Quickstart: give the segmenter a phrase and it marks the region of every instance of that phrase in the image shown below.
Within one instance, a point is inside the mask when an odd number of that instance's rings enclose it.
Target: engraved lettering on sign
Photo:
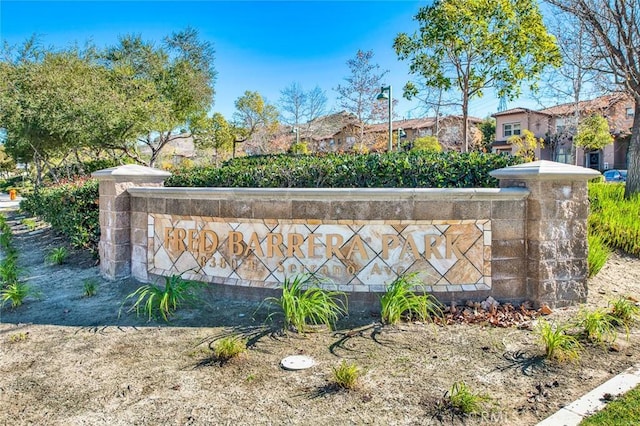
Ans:
[[[167,215],[150,215],[163,220],[150,220],[154,234],[149,250],[151,262],[149,268],[164,274],[189,272],[206,281],[210,277],[232,278],[236,280],[282,282],[288,276],[303,273],[309,273],[329,277],[337,283],[386,284],[402,273],[424,271],[426,285],[439,285],[490,284],[491,270],[491,224],[489,220],[446,221],[378,221],[374,222],[358,221],[356,226],[343,225],[337,221],[313,221],[273,220],[268,223],[258,219],[232,219],[209,222],[202,218],[190,216],[184,218]],[[181,256],[188,251],[192,256]]]

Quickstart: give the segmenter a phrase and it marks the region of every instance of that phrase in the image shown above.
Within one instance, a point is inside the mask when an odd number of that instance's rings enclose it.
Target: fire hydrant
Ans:
[[[11,189],[10,191],[9,189],[9,194],[10,200],[15,200],[17,195],[17,191],[15,189]]]

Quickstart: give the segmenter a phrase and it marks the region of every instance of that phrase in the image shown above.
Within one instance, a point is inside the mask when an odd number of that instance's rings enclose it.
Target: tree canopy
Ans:
[[[628,174],[625,189],[625,197],[629,197],[633,194],[640,193],[640,68],[637,61],[640,56],[640,0],[547,0],[547,2],[554,5],[562,12],[574,18],[584,26],[590,43],[590,53],[594,62],[591,68],[610,77],[612,85],[620,87],[633,97],[635,111],[628,154]]]
[[[485,89],[496,88],[499,96],[513,98],[520,93],[522,82],[528,80],[533,82],[547,65],[560,65],[560,55],[554,37],[547,34],[536,0],[437,0],[432,5],[421,8],[415,18],[419,25],[418,31],[411,35],[404,33],[398,34],[394,42],[395,51],[400,59],[409,61],[409,73],[419,76],[426,87],[439,88],[460,93],[460,104],[465,125],[463,129],[463,150],[468,151],[468,109],[470,100],[483,95]],[[409,98],[418,94],[416,85],[409,81],[405,87],[405,96]]]
[[[0,66],[0,126],[6,130],[6,151],[19,161],[36,163],[39,173],[44,166],[54,169],[54,162],[63,160],[73,153],[77,156],[80,150],[108,150],[120,152],[138,162],[153,165],[161,149],[182,129],[188,129],[193,120],[206,114],[213,101],[215,73],[213,65],[214,51],[210,43],[199,40],[197,30],[187,29],[165,38],[160,47],[137,36],[128,35],[121,38],[118,45],[100,50],[89,44],[84,50],[76,47],[64,49],[41,48],[36,38],[31,38],[20,47],[6,47]],[[142,158],[139,148],[141,143],[148,147],[149,159]]]
[[[349,59],[346,63],[349,70],[349,75],[344,78],[346,84],[340,85],[335,89],[338,94],[338,102],[341,108],[355,115],[360,123],[366,124],[376,120],[388,119],[388,103],[376,101],[376,95],[380,92],[383,82],[383,78],[388,74],[388,70],[381,70],[380,65],[373,62],[374,52],[358,50],[354,58]],[[362,145],[364,134],[364,127],[360,127],[359,142]]]
[[[584,147],[593,150],[599,150],[612,143],[614,140],[610,132],[610,128],[606,118],[600,115],[592,115],[582,120],[578,128],[578,131],[574,138],[574,144],[578,147]]]
[[[245,91],[244,95],[238,98],[235,102],[236,111],[233,116],[235,137],[234,144],[239,143],[246,143],[250,146],[245,146],[245,149],[263,154],[269,152],[269,136],[274,134],[277,131],[279,123],[278,119],[279,113],[276,107],[268,102],[256,91]],[[235,154],[235,145],[234,147],[234,156]]]

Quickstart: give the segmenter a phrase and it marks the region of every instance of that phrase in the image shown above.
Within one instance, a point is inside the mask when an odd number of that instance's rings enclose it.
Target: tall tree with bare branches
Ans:
[[[595,70],[610,75],[613,82],[631,95],[634,100],[634,117],[628,155],[629,159],[627,181],[625,191],[625,197],[629,198],[632,194],[640,193],[640,0],[546,0],[561,11],[574,17],[585,27],[590,38],[591,47],[590,51],[596,60]]]

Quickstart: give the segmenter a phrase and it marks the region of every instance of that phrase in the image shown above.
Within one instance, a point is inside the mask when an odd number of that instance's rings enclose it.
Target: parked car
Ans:
[[[627,174],[627,170],[621,170],[611,169],[613,170],[608,170],[603,173],[604,178],[606,182],[626,182]]]

